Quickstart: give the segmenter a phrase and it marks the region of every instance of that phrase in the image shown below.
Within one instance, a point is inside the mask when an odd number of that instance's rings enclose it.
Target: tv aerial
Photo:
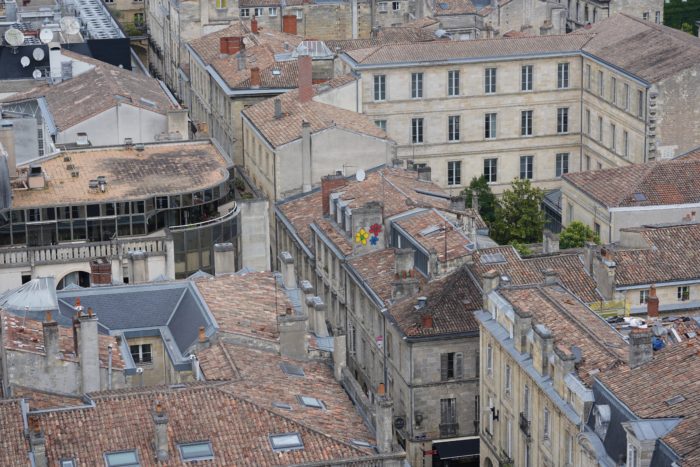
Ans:
[[[16,48],[24,44],[24,40],[25,38],[23,33],[18,29],[11,27],[5,31],[4,36],[5,41],[14,49],[12,53],[17,53]]]
[[[45,53],[43,49],[39,47],[37,47],[33,49],[32,56],[33,57],[35,61],[42,61],[45,57]]]
[[[68,35],[74,35],[79,33],[81,24],[79,19],[75,17],[71,16],[66,16],[60,19],[60,25],[62,32]]]
[[[52,33],[54,32],[49,29],[44,28],[40,30],[39,37],[41,43],[46,44],[50,43],[53,39],[54,34]]]

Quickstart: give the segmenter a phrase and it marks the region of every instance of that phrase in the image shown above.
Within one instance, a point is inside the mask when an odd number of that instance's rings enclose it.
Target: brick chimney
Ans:
[[[649,295],[647,301],[647,317],[650,319],[654,319],[659,318],[659,299],[656,293],[656,286],[652,285],[649,291]]]
[[[297,19],[296,15],[283,15],[282,20],[283,18],[282,26],[283,24],[283,32],[288,34],[297,35]]]
[[[298,58],[298,71],[299,101],[303,103],[310,101],[314,94],[312,83],[312,59],[310,55],[300,55]]]
[[[59,353],[59,342],[58,323],[53,319],[50,310],[46,315],[45,321],[42,323],[44,344],[46,358],[50,363]]]
[[[653,357],[652,336],[651,328],[633,328],[629,335],[629,365],[632,369],[650,361]]]
[[[154,446],[156,453],[156,458],[158,462],[167,462],[169,458],[168,445],[169,447],[167,430],[168,422],[168,417],[161,402],[156,400],[152,415],[155,426]]]
[[[245,48],[242,36],[231,36],[227,37],[220,37],[220,53],[224,55],[234,55],[241,50]]]
[[[414,275],[414,250],[410,248],[404,249],[395,249],[395,277],[392,283],[392,299],[395,300],[415,295],[419,290],[419,284],[418,280]]]
[[[90,278],[91,286],[96,286],[111,285],[112,281],[112,266],[110,261],[106,257],[101,257],[90,261]]]
[[[432,329],[433,327],[433,318],[432,314],[428,313],[426,313],[421,316],[421,324],[424,329]]]
[[[253,17],[251,20],[251,30],[253,34],[258,34],[258,22],[255,16],[253,16]]]
[[[322,203],[323,215],[330,215],[330,193],[336,189],[344,186],[348,183],[345,178],[342,174],[336,174],[332,175],[327,175],[322,177],[321,181]]]
[[[92,308],[89,307],[86,314],[81,313],[78,318],[79,324],[78,345],[82,384],[81,388],[83,393],[95,392],[101,390],[98,340],[97,317],[93,312]]]
[[[261,78],[260,71],[259,67],[252,67],[250,71],[251,75],[250,76],[250,85],[252,89],[256,89],[260,88],[261,84]]]
[[[48,467],[48,460],[46,450],[46,440],[43,431],[40,426],[39,419],[34,416],[30,417],[28,422],[29,428],[30,446],[34,459],[33,465],[36,467]]]

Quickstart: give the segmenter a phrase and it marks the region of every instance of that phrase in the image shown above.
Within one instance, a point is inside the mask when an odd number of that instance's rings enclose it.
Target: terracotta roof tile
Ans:
[[[44,391],[32,388],[14,385],[12,388],[12,394],[14,398],[20,398],[25,399],[28,403],[30,410],[40,410],[58,408],[72,407],[84,405],[83,396],[56,393],[48,391]]]
[[[398,219],[395,223],[404,230],[428,251],[436,251],[440,262],[451,261],[469,255],[471,251],[466,248],[470,242],[469,238],[446,217],[434,209],[430,209]]]
[[[22,411],[19,398],[11,400],[0,400],[0,465],[16,467],[28,467],[30,464],[28,455],[29,447],[24,437]]]
[[[318,190],[301,197],[296,198],[292,200],[281,202],[278,206],[280,212],[285,216],[292,226],[303,243],[312,252],[316,251],[312,239],[312,231],[310,226],[316,219],[320,219],[323,215],[321,198],[323,194]]]

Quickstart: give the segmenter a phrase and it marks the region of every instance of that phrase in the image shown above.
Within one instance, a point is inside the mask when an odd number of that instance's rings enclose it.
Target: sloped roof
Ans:
[[[10,400],[0,400],[0,428],[0,461],[0,465],[9,466],[30,466],[28,453],[29,451],[29,446],[24,435],[22,411],[19,398]]]
[[[397,219],[395,223],[405,231],[428,251],[436,251],[439,262],[451,261],[466,256],[472,252],[465,247],[470,243],[470,239],[445,216],[434,209],[428,209],[423,211]]]

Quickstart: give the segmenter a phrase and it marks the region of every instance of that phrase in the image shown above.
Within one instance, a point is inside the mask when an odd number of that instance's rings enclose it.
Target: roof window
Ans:
[[[672,406],[680,403],[686,400],[686,398],[682,395],[677,395],[665,401],[668,406]]]
[[[178,448],[183,461],[190,462],[204,460],[209,460],[214,458],[212,447],[209,441],[198,442],[178,444]]]
[[[76,464],[74,459],[61,459],[59,462],[59,467],[76,467]]]
[[[292,410],[292,406],[289,404],[282,402],[274,402],[272,403],[273,407],[286,410]]]
[[[505,256],[501,253],[485,253],[481,255],[480,260],[481,264],[488,264],[505,263],[507,262]]]
[[[326,407],[325,406],[322,401],[316,398],[308,396],[298,396],[299,402],[305,406],[313,408],[323,409]]]
[[[293,432],[295,433],[286,433],[269,435],[269,439],[273,450],[279,452],[303,449],[303,443],[301,437],[299,433]]]
[[[298,366],[285,362],[280,363],[280,367],[285,374],[292,376],[304,377],[305,374],[302,368]]]
[[[140,467],[141,465],[139,459],[138,454],[136,450],[132,450],[126,451],[104,453],[105,461],[107,467]]]
[[[639,192],[635,192],[633,195],[635,201],[639,202],[646,201],[647,199],[646,195],[643,193]]]

